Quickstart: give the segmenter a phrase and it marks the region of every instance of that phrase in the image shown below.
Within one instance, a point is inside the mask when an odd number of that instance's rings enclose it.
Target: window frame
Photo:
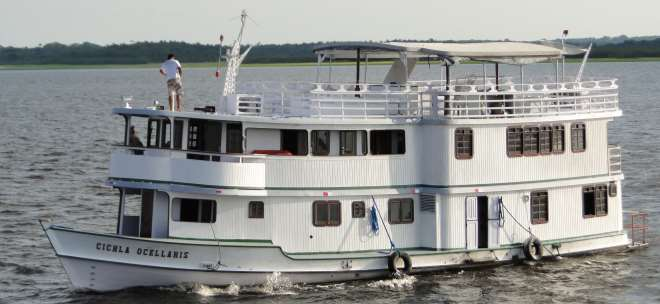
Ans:
[[[388,200],[388,222],[391,224],[410,224],[414,223],[414,215],[415,211],[414,206],[414,200],[411,198],[392,198]],[[403,219],[402,215],[403,213],[403,207],[404,203],[410,203],[410,207],[411,213],[410,219]],[[398,210],[399,218],[394,218],[393,214],[393,210],[397,209],[392,206],[398,203]]]
[[[216,223],[217,219],[217,201],[215,200],[193,198],[177,197],[172,199],[172,203],[173,202],[178,199],[179,209],[178,220],[175,219],[174,213],[171,213],[171,219],[173,222],[190,223],[211,224]],[[181,216],[183,208],[184,201],[197,201],[197,221],[181,220]],[[204,202],[210,202],[211,206],[210,221],[202,221],[204,218],[203,210],[204,210]]]
[[[584,186],[582,190],[582,210],[583,218],[587,218],[602,217],[607,216],[609,212],[609,205],[608,184],[597,184],[595,185]],[[593,214],[589,213],[588,215],[586,212],[587,208],[587,204],[593,205],[589,209],[593,210]],[[592,193],[591,197],[592,201],[588,202],[586,198],[587,193]]]
[[[280,150],[289,152],[295,156],[305,156],[309,154],[309,145],[308,141],[309,141],[308,131],[305,129],[280,129]],[[297,142],[299,147],[296,146],[296,150],[300,147],[304,150],[301,151],[290,151],[291,150],[284,147],[285,142],[285,138],[287,138],[295,133],[296,140],[303,138],[304,142],[299,143]],[[294,152],[299,152],[295,154]]]
[[[406,152],[406,139],[405,130],[401,129],[373,129],[369,131],[369,148],[371,155],[404,155]],[[389,153],[380,153],[380,149],[376,147],[376,143],[374,140],[374,134],[382,133],[388,132],[390,136],[389,139],[389,144],[390,146]],[[402,140],[403,142],[400,147],[400,142],[395,141]],[[395,146],[395,142],[397,149],[393,149]],[[380,137],[380,134],[375,137]],[[401,151],[398,148],[402,148]],[[374,153],[378,151],[379,153]]]
[[[248,218],[251,219],[261,219],[265,218],[265,211],[264,202],[262,201],[250,201],[248,204]]]
[[[553,125],[552,127],[551,140],[551,146],[552,154],[563,154],[565,151],[566,142],[565,137],[565,129],[564,125]],[[556,149],[558,145],[555,140],[558,140],[556,139],[561,139],[561,148],[560,150]],[[556,136],[556,135],[560,135],[561,136]]]
[[[539,142],[540,136],[540,128],[537,126],[524,126],[523,129],[522,146],[523,144],[523,156],[535,156],[539,155],[540,146]],[[528,151],[528,146],[534,148],[534,150]]]
[[[523,140],[524,128],[521,126],[511,126],[506,128],[506,141],[507,157],[523,157],[524,147]],[[512,145],[512,140],[517,138],[518,144],[515,146]],[[516,147],[520,149],[513,150],[512,147]]]
[[[357,130],[339,130],[339,156],[358,156],[358,151]],[[345,146],[349,146],[349,148],[352,144],[353,151],[346,152]],[[349,134],[352,134],[352,141],[350,138]]]
[[[227,122],[224,124],[225,132],[225,154],[242,154],[243,152],[244,139],[243,132],[244,131],[243,126],[241,122]]]
[[[571,151],[574,153],[580,153],[585,152],[587,147],[586,132],[586,124],[581,122],[576,123],[571,123]],[[579,147],[580,141],[579,143],[579,138],[582,139],[581,143],[581,147]],[[581,136],[576,132],[582,132]]]
[[[366,216],[366,206],[364,201],[353,201],[351,204],[351,210],[352,218],[365,218]]]
[[[329,156],[331,148],[331,130],[311,130],[311,155],[316,156]],[[327,145],[326,150],[319,150],[320,145],[322,137],[327,137]],[[327,135],[322,134],[328,134]]]
[[[456,128],[454,134],[455,158],[461,160],[472,159],[474,152],[474,134],[472,128]],[[459,143],[463,144],[459,148]]]
[[[548,125],[540,125],[539,128],[538,143],[539,155],[548,155],[552,154],[552,126]]]
[[[549,196],[547,190],[531,191],[530,194],[530,216],[531,224],[535,225],[538,224],[544,224],[549,222]],[[537,216],[541,214],[545,214],[545,217]],[[538,209],[545,209],[543,210],[536,210]]]
[[[312,222],[315,227],[336,227],[341,225],[342,219],[341,206],[341,202],[337,200],[318,200],[313,202],[312,207]],[[318,210],[319,206],[326,206],[327,217],[327,221],[321,221],[318,217]],[[332,221],[330,217],[331,211],[331,206],[337,206],[338,210],[337,209],[338,218],[336,221]]]

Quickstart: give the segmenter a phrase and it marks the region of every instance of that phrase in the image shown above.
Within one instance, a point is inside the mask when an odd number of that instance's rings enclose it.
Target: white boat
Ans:
[[[112,152],[108,183],[118,194],[117,233],[94,233],[56,225],[44,225],[44,230],[75,288],[106,291],[138,286],[155,286],[194,282],[211,285],[260,284],[275,272],[296,284],[387,277],[397,272],[414,273],[506,263],[629,247],[646,241],[628,236],[624,229],[620,148],[608,142],[608,123],[620,115],[617,79],[567,79],[561,64],[565,55],[584,52],[574,47],[512,42],[472,43],[338,43],[317,47],[319,68],[316,83],[260,84],[246,85],[236,82],[241,59],[239,38],[225,58],[229,61],[224,95],[214,106],[190,112],[174,112],[156,108],[120,107],[112,111],[125,119],[125,141]],[[332,82],[332,61],[352,59],[356,62],[356,82]],[[549,82],[531,82],[523,75],[526,65],[539,62],[555,62]],[[408,79],[417,62],[438,61],[438,80],[413,81]],[[464,60],[479,61],[483,66],[483,75],[452,79],[452,66]],[[392,60],[392,66],[382,80],[364,79],[369,60]],[[145,134],[145,147],[130,146],[130,126]],[[520,75],[499,76],[500,64],[520,66]]]

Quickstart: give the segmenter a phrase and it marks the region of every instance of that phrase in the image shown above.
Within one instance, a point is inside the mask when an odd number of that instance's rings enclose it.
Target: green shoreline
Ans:
[[[36,64],[14,65],[0,65],[0,70],[48,70],[71,69],[124,69],[147,68],[158,68],[161,63],[149,63],[145,64],[56,64]],[[242,65],[242,67],[307,67],[316,66],[316,62],[294,62],[292,63],[247,63]],[[635,58],[592,58],[588,60],[591,62],[655,62],[660,61],[660,57],[637,57]],[[190,63],[184,63],[184,67],[191,68],[215,68],[218,64],[214,62]],[[384,61],[371,61],[369,65],[388,65],[392,62]],[[355,65],[353,62],[337,62],[332,65],[343,66]],[[570,58],[566,62],[581,62],[580,58]],[[466,62],[462,64],[472,64],[477,62]]]

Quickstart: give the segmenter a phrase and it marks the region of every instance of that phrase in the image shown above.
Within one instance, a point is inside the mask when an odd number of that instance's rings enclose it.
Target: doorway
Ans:
[[[466,197],[465,204],[466,237],[466,249],[489,248],[488,236],[489,226],[488,222],[489,220],[488,214],[489,206],[489,200],[487,196],[473,196],[471,197]]]

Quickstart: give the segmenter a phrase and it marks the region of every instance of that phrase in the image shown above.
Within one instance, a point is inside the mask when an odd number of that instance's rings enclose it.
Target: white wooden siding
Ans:
[[[526,182],[583,177],[608,174],[607,144],[607,120],[585,121],[586,127],[586,141],[587,147],[585,152],[575,153],[571,152],[570,122],[563,123],[565,130],[565,151],[561,154],[552,154],[548,155],[512,157],[507,156],[506,134],[507,126],[472,126],[474,147],[472,159],[462,160],[456,159],[454,155],[454,135],[455,127],[437,126],[426,126],[420,138],[426,139],[421,144],[426,153],[419,158],[424,165],[419,167],[424,171],[424,183],[434,185],[469,185],[500,184]]]
[[[524,197],[530,193],[529,191],[519,191],[503,193],[487,193],[482,195],[489,196],[492,209],[494,197],[502,196],[504,204],[511,214],[503,209],[504,226],[499,229],[499,233],[493,230],[498,228],[493,224],[489,226],[489,240],[490,246],[494,245],[491,238],[498,234],[500,245],[524,242],[530,235],[512,219],[512,215],[526,228],[542,240],[552,240],[592,235],[622,230],[621,204],[620,194],[616,197],[608,197],[608,216],[584,218],[582,214],[582,185],[551,189],[547,189],[549,202],[548,209],[549,214],[547,224],[531,224],[530,219],[529,201],[524,202]],[[441,249],[465,248],[465,195],[455,195],[449,197],[440,204],[440,208],[443,212],[440,218],[441,228]],[[489,213],[493,215],[495,211],[491,209]]]

